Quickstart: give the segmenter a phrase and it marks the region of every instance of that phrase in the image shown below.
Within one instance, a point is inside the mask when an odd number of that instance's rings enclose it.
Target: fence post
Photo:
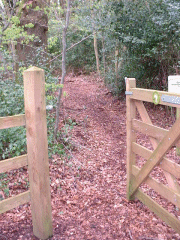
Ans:
[[[40,69],[36,67],[32,67],[25,71],[23,75],[24,83],[24,97],[25,105],[26,127],[27,144],[28,162],[28,167],[30,186],[31,207],[32,215],[33,228],[33,232],[35,236],[41,239],[46,239],[53,235],[52,222],[51,202],[50,189],[49,168],[48,155],[47,132],[46,114],[45,93],[45,87],[44,70]]]
[[[130,185],[130,181],[132,177],[132,165],[134,165],[136,160],[136,156],[132,151],[132,142],[135,142],[136,138],[136,135],[134,131],[133,133],[132,126],[132,119],[135,118],[136,114],[136,107],[134,102],[130,97],[131,92],[130,91],[131,88],[136,88],[136,79],[132,78],[126,78],[126,117],[127,139],[127,196],[128,200],[133,200],[129,193]]]

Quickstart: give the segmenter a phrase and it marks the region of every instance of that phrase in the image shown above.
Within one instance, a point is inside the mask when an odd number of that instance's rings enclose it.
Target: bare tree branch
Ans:
[[[69,23],[70,13],[70,0],[67,0],[67,4],[66,21],[65,26],[63,30],[62,45],[63,43],[62,60],[62,75],[61,82],[62,86],[64,84],[64,80],[66,75],[66,68],[65,64],[66,60],[66,34]],[[60,103],[62,94],[62,88],[59,88],[59,91],[57,100],[56,113],[56,117],[54,133],[54,137],[57,138],[57,134],[59,121]]]
[[[66,52],[70,50],[79,44],[87,39],[93,35],[94,34],[91,34],[86,37],[82,39],[78,42],[74,44],[70,47],[67,49],[66,48]],[[49,63],[53,61],[62,55],[62,53],[58,55],[51,60],[50,59]]]
[[[4,21],[4,25],[5,25],[2,29],[2,33],[9,27],[10,23],[10,19],[11,19],[15,12],[15,8],[16,6],[17,0],[15,0],[14,2],[13,0],[13,5],[11,10],[10,11],[10,15],[6,13],[7,17],[8,15],[8,19],[6,23],[6,17],[4,16],[4,12],[2,6],[0,9],[1,10],[3,11],[1,13]],[[0,45],[2,41],[1,38],[2,40],[2,34],[0,36]],[[7,12],[7,5],[5,9],[6,9]]]

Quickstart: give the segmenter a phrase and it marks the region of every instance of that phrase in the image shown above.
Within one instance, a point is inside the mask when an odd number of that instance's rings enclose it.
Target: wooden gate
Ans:
[[[145,184],[173,204],[180,210],[180,187],[178,182],[178,178],[180,181],[180,166],[178,163],[177,159],[173,161],[164,156],[169,150],[173,151],[174,146],[177,145],[180,138],[180,116],[176,121],[170,130],[167,130],[153,125],[146,109],[142,101],[149,102],[154,102],[154,104],[160,104],[178,108],[180,107],[180,95],[174,93],[136,88],[136,80],[131,78],[126,79],[126,94],[127,116],[127,196],[128,200],[132,200],[136,197],[143,203],[148,206],[148,208],[156,214],[176,231],[180,234],[180,222],[177,217],[176,217],[156,202],[142,190],[142,184]],[[137,143],[137,134],[141,133],[149,137],[153,151],[148,148]],[[162,173],[166,183],[159,182],[155,177],[150,176],[151,172],[154,176],[157,169],[162,170]],[[137,156],[140,156],[144,162],[140,169],[137,165]],[[137,120],[137,115],[139,116]]]

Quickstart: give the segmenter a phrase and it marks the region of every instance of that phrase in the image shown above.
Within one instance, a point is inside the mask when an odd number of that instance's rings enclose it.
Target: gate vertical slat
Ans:
[[[127,120],[126,118],[127,136],[127,196],[128,200],[132,200],[132,199],[129,193],[130,193],[129,188],[130,190],[130,183],[132,176],[132,165],[135,164],[136,159],[136,155],[132,152],[132,143],[136,141],[136,137],[135,133],[132,129],[132,119],[135,118],[136,114],[136,109],[134,101],[129,97],[131,96],[127,94],[126,97],[126,112]],[[127,78],[126,81],[126,91],[129,92],[130,90],[130,88],[135,88],[136,86],[136,80],[133,78]]]

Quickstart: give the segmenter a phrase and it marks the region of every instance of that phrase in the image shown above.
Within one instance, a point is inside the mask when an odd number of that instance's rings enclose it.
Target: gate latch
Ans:
[[[125,91],[125,95],[133,95],[133,92],[129,91]]]

